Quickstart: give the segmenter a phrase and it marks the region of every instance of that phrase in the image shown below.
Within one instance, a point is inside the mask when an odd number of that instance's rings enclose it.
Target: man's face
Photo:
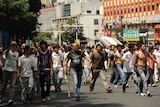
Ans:
[[[78,45],[77,44],[73,44],[72,49],[75,50],[75,51],[79,49]]]
[[[142,50],[146,50],[146,45],[144,43],[141,47]]]
[[[13,53],[14,52],[17,50],[17,46],[15,45],[11,45],[10,49]]]
[[[1,48],[0,46],[0,52],[4,51],[3,50],[2,46]]]
[[[41,47],[41,49],[45,51],[47,48],[45,44],[42,44]]]
[[[100,46],[97,46],[97,51],[102,51],[102,46],[98,45]]]
[[[157,49],[159,49],[159,45],[158,44],[154,47]]]

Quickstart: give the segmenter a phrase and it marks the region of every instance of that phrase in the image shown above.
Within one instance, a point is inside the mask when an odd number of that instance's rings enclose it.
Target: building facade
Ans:
[[[83,28],[83,33],[84,37],[88,38],[89,39],[94,39],[96,38],[98,34],[102,34],[103,32],[103,28],[102,24],[103,16],[101,11],[100,8],[102,5],[102,1],[100,0],[74,0],[70,0],[67,2],[61,2],[61,4],[57,5],[56,5],[55,9],[56,13],[56,17],[51,21],[53,21],[54,35],[56,36],[61,32],[59,27],[58,29],[57,26],[59,26],[63,25],[63,27],[70,26],[68,25],[67,24],[68,20],[72,19],[75,20],[76,24],[72,26],[75,27],[79,27]],[[93,43],[89,44],[91,45],[95,44]]]
[[[148,41],[160,40],[160,0],[103,0],[104,17],[103,17],[105,25],[105,29],[110,32],[110,36],[113,36],[120,37],[125,40],[133,41],[137,40],[138,41],[140,40],[145,42]],[[138,33],[136,37],[134,34],[127,34],[130,33],[126,30],[130,30],[130,32],[135,32],[139,31],[139,35]],[[135,38],[139,38],[140,39],[135,39]]]

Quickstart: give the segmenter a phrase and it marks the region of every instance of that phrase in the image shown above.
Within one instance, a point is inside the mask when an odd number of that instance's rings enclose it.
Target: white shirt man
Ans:
[[[54,51],[52,54],[53,67],[54,73],[53,79],[55,86],[55,91],[59,92],[60,90],[61,92],[61,87],[60,89],[62,81],[63,77],[63,75],[62,62],[60,54],[58,54],[59,47],[58,46],[54,46],[56,47],[53,47]]]
[[[21,71],[20,76],[23,77],[29,77],[33,76],[33,72],[32,68],[33,68],[35,64],[34,63],[33,57],[31,56],[25,57],[27,56],[23,55],[19,58],[18,65],[20,67]]]
[[[29,45],[28,47],[27,45],[24,50],[25,50],[25,53],[19,58],[18,65],[18,69],[19,67],[18,72],[18,73],[20,77],[21,87],[22,88],[21,92],[21,96],[23,103],[26,103],[26,99],[29,99],[27,100],[31,101],[31,93],[34,85],[33,70],[34,64],[33,57],[29,55],[30,49]]]

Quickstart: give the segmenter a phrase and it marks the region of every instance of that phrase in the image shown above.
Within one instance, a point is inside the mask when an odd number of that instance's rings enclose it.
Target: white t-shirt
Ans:
[[[60,55],[55,53],[54,51],[52,54],[53,67],[55,71],[56,68],[58,68],[62,67],[61,58],[61,56]]]
[[[154,50],[154,53],[153,53],[156,57],[157,61],[160,62],[160,50]],[[154,64],[157,65],[157,63]]]
[[[84,59],[84,67],[88,67],[88,60],[86,59]],[[90,57],[90,53],[89,55],[86,51],[84,52],[85,56]]]
[[[12,52],[11,49],[7,54],[6,58],[5,59],[4,70],[7,71],[13,72],[17,72],[17,61],[19,57],[19,53],[15,51],[16,52]]]
[[[124,72],[128,72],[128,73],[133,71],[131,69],[133,68],[134,60],[134,55],[129,51],[125,53],[124,54],[122,58],[124,59],[124,58],[129,60],[131,62],[125,61],[124,60],[123,66],[123,70]]]
[[[19,68],[20,66],[21,74],[20,72],[22,78],[23,77],[28,77],[33,76],[33,72],[31,68],[34,67],[34,62],[32,56],[29,56],[27,57],[23,55],[19,58],[18,65]]]

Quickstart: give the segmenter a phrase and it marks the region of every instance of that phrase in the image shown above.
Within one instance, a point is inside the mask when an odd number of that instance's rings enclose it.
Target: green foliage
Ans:
[[[38,13],[41,7],[41,3],[40,0],[0,0],[0,30],[4,24],[9,26],[9,31],[10,35],[17,35],[30,36],[32,31],[35,30],[37,22]]]
[[[52,33],[38,33],[37,35],[33,37],[33,41],[38,42],[43,41],[41,40],[45,40],[46,36],[47,37],[51,38]]]
[[[83,36],[83,28],[81,27],[77,27],[77,31],[75,27],[62,27],[61,30],[65,32],[61,33],[61,37],[62,41],[67,41],[69,43],[73,43],[76,38],[76,31],[78,34],[78,39],[83,40],[86,38],[84,37]],[[75,25],[76,23],[76,21],[71,18],[70,18],[67,23],[69,25]]]

